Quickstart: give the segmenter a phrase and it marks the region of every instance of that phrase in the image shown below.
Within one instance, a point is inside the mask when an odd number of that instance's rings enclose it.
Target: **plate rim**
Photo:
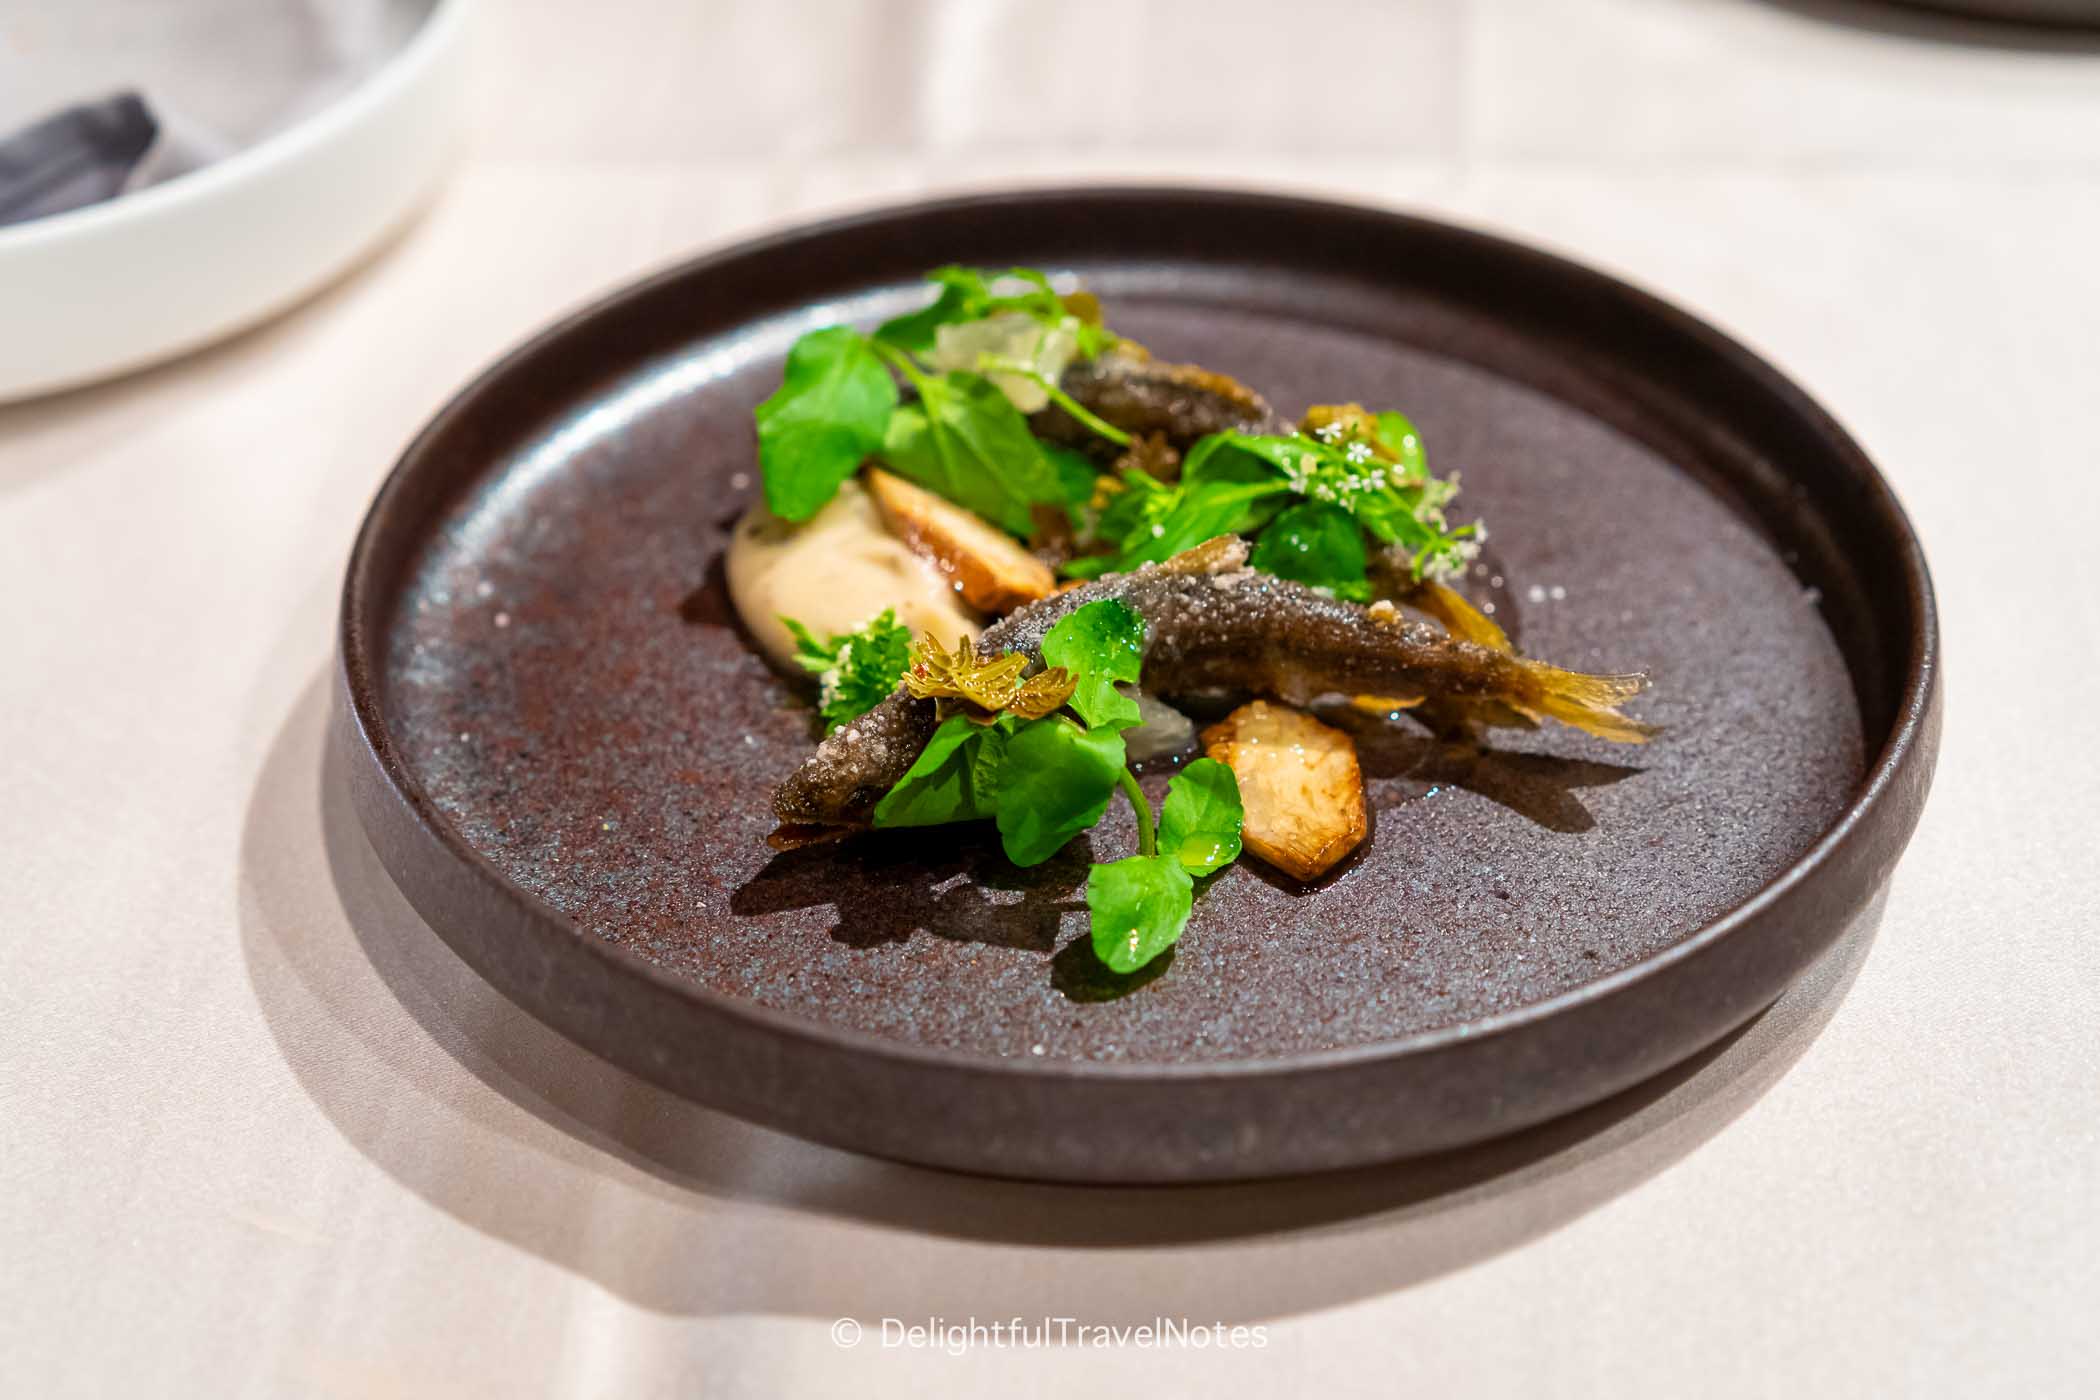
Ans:
[[[680,259],[575,307],[504,353],[453,394],[404,448],[373,498],[351,549],[337,617],[337,693],[349,733],[377,767],[389,797],[487,889],[531,918],[560,926],[591,960],[622,977],[638,977],[708,1015],[820,1050],[1029,1082],[1225,1081],[1349,1068],[1409,1058],[1508,1034],[1611,998],[1725,942],[1793,895],[1890,804],[1907,777],[1931,778],[1941,644],[1934,593],[1921,541],[1887,478],[1827,410],[1763,357],[1711,323],[1622,278],[1526,242],[1438,217],[1348,201],[1216,186],[1093,183],[993,190],[891,202],[792,224]],[[379,539],[424,456],[491,386],[583,325],[657,294],[663,287],[748,258],[895,220],[1003,205],[1135,200],[1214,208],[1221,203],[1311,217],[1370,217],[1475,245],[1623,298],[1696,340],[1781,398],[1843,458],[1869,490],[1868,504],[1897,540],[1911,634],[1888,734],[1838,815],[1808,848],[1741,902],[1661,950],[1534,1003],[1398,1037],[1275,1055],[1187,1061],[1059,1059],[1005,1056],[895,1039],[778,1010],[704,985],[596,936],[497,869],[438,812],[391,742],[379,689],[380,670],[362,626]],[[1921,792],[1897,847],[1899,854],[1925,801]]]

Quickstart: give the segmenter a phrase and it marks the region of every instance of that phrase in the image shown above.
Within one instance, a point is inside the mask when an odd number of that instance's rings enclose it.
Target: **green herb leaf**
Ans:
[[[1093,826],[1103,816],[1124,766],[1124,743],[1120,734],[1111,730],[1090,731],[1055,715],[1027,724],[1008,742],[997,786],[996,815],[1005,853],[1016,866],[1034,866],[1050,858],[1077,834]]]
[[[1426,456],[1422,441],[1410,419],[1398,411],[1383,411],[1374,416],[1376,437],[1379,442],[1393,453],[1400,465],[1412,475],[1422,476],[1427,474]]]
[[[1114,688],[1118,682],[1136,682],[1139,678],[1145,643],[1145,624],[1142,617],[1118,599],[1103,599],[1080,607],[1053,625],[1043,639],[1041,653],[1045,666],[1062,667],[1077,679],[1077,686],[1067,703],[1094,729],[1122,729],[1138,723],[1141,717],[1137,703]]]
[[[1235,774],[1225,763],[1202,757],[1190,763],[1171,780],[1159,819],[1157,844],[1160,854],[1177,858],[1191,876],[1205,876],[1236,860],[1241,851],[1244,813]]]
[[[1008,746],[1022,722],[1016,716],[1003,715],[991,724],[980,724],[960,714],[941,723],[910,769],[875,806],[871,823],[878,828],[926,826],[994,817],[999,795],[1001,770]]]
[[[1100,483],[1101,471],[1093,461],[1075,449],[1043,442],[1042,449],[1057,478],[1060,497],[1069,510],[1076,512],[1090,504]]]
[[[881,704],[896,688],[909,663],[910,630],[896,621],[894,610],[886,610],[852,633],[834,635],[821,644],[800,621],[782,617],[796,644],[796,662],[820,678],[820,710],[829,733]]]
[[[927,278],[941,287],[935,301],[919,311],[892,319],[882,324],[875,333],[877,339],[916,354],[925,354],[933,348],[939,327],[981,317],[985,314],[983,303],[989,296],[981,274],[965,268],[950,265],[929,273]]]
[[[765,501],[775,516],[792,521],[806,520],[832,498],[840,484],[857,470],[863,459],[880,448],[898,397],[897,386],[865,337],[850,327],[836,326],[808,333],[797,340],[788,353],[782,386],[755,409]]]
[[[1303,502],[1280,513],[1260,536],[1249,557],[1250,566],[1276,576],[1331,590],[1336,596],[1362,602],[1369,600],[1364,533],[1356,518],[1341,507],[1323,502]]]
[[[1066,564],[1064,572],[1071,577],[1096,577],[1105,572],[1127,570],[1166,559],[1221,535],[1260,530],[1287,501],[1291,487],[1258,459],[1214,451],[1185,465],[1182,480],[1171,488],[1142,472],[1127,469],[1122,478],[1125,488],[1104,511],[1096,533],[1117,546],[1111,554],[1083,556]]]
[[[1374,539],[1410,550],[1417,577],[1454,573],[1471,557],[1475,526],[1449,528],[1443,510],[1457,493],[1456,483],[1428,476],[1419,439],[1397,413],[1392,423],[1378,422],[1378,443],[1390,447],[1402,460],[1386,461],[1361,434],[1352,435],[1345,424],[1326,434],[1257,435],[1225,434],[1230,448],[1268,463],[1298,496],[1346,510]],[[1209,438],[1192,448],[1191,459],[1205,453]],[[1222,446],[1212,450],[1219,460],[1230,460]]]
[[[920,402],[896,407],[880,445],[881,456],[895,471],[1018,536],[1028,536],[1032,527],[1030,506],[1038,502],[1059,502],[1063,494],[1059,476],[1021,415],[999,389],[980,374],[955,372],[939,376],[915,377]]]
[[[1047,276],[1039,270],[1019,267],[998,271],[951,265],[936,269],[926,277],[941,289],[934,303],[920,310],[885,322],[876,332],[877,339],[920,356],[934,349],[938,329],[1011,311],[1026,314],[1048,327],[1067,326],[1077,336],[1081,354],[1091,359],[1116,342],[1116,337],[1105,328],[1076,315],[1052,287]],[[1001,294],[992,291],[996,283],[1012,279],[1028,284],[1025,291]]]
[[[1128,973],[1146,965],[1178,940],[1190,917],[1194,884],[1188,871],[1173,854],[1164,853],[1153,856],[1137,856],[1092,866],[1087,890],[1092,946],[1097,957],[1113,971]]]

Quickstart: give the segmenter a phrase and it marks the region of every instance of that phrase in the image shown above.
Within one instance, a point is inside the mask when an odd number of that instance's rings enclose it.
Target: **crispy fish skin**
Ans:
[[[1128,350],[1115,350],[1069,367],[1061,378],[1060,387],[1078,403],[1107,422],[1141,439],[1156,435],[1180,452],[1205,435],[1230,429],[1259,434],[1289,432],[1289,427],[1258,393],[1230,377],[1193,365],[1162,362]],[[1105,463],[1122,451],[1054,404],[1030,416],[1030,427],[1039,437],[1084,451]]]
[[[1115,597],[1133,608],[1147,621],[1146,686],[1160,695],[1221,690],[1251,691],[1300,705],[1328,693],[1398,695],[1498,701],[1526,714],[1559,720],[1604,738],[1639,743],[1654,732],[1618,713],[1617,706],[1646,687],[1641,675],[1593,676],[1573,673],[1453,637],[1429,624],[1407,619],[1388,602],[1362,607],[1246,567],[1248,543],[1227,535],[1167,561],[1104,578],[1029,605],[987,630],[978,643],[982,657],[1018,650],[1039,660],[1043,637],[1057,621],[1087,603]],[[934,705],[900,691],[828,739],[776,793],[776,813],[783,825],[864,826],[878,799],[907,771],[935,726]]]
[[[874,709],[826,737],[811,756],[775,792],[775,812],[782,829],[770,839],[776,848],[787,849],[817,840],[815,832],[794,829],[864,826],[878,801],[911,766],[938,726],[934,701],[914,699],[901,688]]]

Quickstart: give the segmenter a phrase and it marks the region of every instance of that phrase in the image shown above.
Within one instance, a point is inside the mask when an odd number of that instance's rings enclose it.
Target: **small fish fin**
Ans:
[[[1648,682],[1644,674],[1593,675],[1571,672],[1539,662],[1524,662],[1527,693],[1510,701],[1519,710],[1555,720],[1613,742],[1642,743],[1662,731],[1657,727],[1640,723],[1619,713],[1618,707],[1647,688]]]
[[[1248,542],[1237,534],[1221,535],[1149,567],[1159,573],[1183,575],[1204,575],[1231,572],[1245,566],[1250,550]]]
[[[1386,715],[1399,710],[1411,708],[1422,705],[1427,697],[1418,693],[1410,695],[1358,695],[1351,697],[1350,704],[1358,710],[1373,714]]]
[[[1456,639],[1511,655],[1514,649],[1503,629],[1454,589],[1437,580],[1423,580],[1399,600],[1437,620]]]

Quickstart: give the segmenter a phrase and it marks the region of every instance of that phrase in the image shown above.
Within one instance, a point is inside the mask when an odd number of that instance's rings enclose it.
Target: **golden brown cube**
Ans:
[[[1351,737],[1295,709],[1263,700],[1242,706],[1202,733],[1206,754],[1234,769],[1244,809],[1243,843],[1248,850],[1299,880],[1316,880],[1359,845],[1368,831],[1368,815],[1357,753]]]

